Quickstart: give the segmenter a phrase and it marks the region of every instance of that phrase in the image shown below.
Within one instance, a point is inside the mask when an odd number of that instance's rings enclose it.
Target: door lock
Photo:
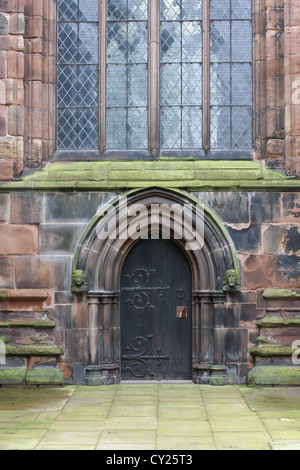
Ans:
[[[177,306],[176,309],[176,318],[181,319],[187,319],[188,312],[187,310],[187,306]]]

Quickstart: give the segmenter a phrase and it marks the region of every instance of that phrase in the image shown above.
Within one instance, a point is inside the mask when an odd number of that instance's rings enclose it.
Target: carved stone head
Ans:
[[[235,269],[231,269],[226,272],[223,284],[223,291],[226,292],[235,292],[240,291],[240,286],[239,277],[237,272]]]
[[[87,292],[88,290],[88,285],[86,282],[86,277],[83,271],[81,270],[74,270],[72,274],[72,283],[71,288],[72,292]]]

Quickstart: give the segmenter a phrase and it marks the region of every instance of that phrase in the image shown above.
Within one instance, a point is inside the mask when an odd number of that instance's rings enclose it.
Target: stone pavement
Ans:
[[[124,384],[100,387],[70,386],[62,388],[0,389],[0,450],[7,450],[171,450],[269,450],[273,449],[300,450],[300,388],[249,388],[245,386],[214,387],[205,385],[152,383],[154,384]]]

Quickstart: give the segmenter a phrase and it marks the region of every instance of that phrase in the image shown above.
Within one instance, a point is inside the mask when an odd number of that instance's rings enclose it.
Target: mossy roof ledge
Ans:
[[[184,160],[170,161],[161,160],[157,161],[112,161],[52,163],[48,163],[41,169],[28,172],[19,179],[9,182],[0,183],[0,190],[4,191],[11,190],[74,190],[83,191],[118,190],[144,188],[151,186],[158,186],[168,188],[177,188],[193,191],[202,189],[211,190],[276,190],[300,190],[300,180],[286,176],[278,171],[266,168],[262,163],[255,161],[208,161],[200,160],[194,161]]]

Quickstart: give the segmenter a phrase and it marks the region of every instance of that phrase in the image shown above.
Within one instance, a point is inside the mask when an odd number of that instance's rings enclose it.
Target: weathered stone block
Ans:
[[[274,276],[276,281],[279,286],[283,288],[295,288],[299,287],[300,265],[300,257],[293,255],[290,256],[286,255],[280,255],[276,257],[275,271]]]
[[[71,285],[71,257],[65,256],[56,257],[46,256],[28,256],[26,257],[21,257],[16,260],[16,282],[17,288],[52,288],[56,290],[69,290]]]
[[[95,215],[99,206],[101,206],[108,195],[104,193],[84,193],[70,194],[60,193],[54,194],[45,195],[46,219],[48,223],[55,222],[73,222],[75,218],[78,223],[87,222]]]
[[[275,222],[280,221],[280,208],[281,200],[280,193],[250,193],[250,218],[252,222],[256,222],[260,223],[267,222]]]
[[[55,255],[60,254],[73,254],[80,239],[80,236],[86,226],[87,225],[69,224],[65,225],[61,224],[40,224],[40,254],[51,254]]]
[[[0,196],[0,222],[9,222],[10,214],[10,196],[9,194],[1,193]]]
[[[227,229],[235,245],[236,250],[241,253],[257,252],[260,251],[261,243],[261,225],[257,223],[252,223],[249,227],[243,228],[237,227],[227,226]]]
[[[292,255],[296,254],[300,255],[300,226],[270,225],[264,230],[263,235],[263,242],[264,252],[267,254],[281,254]]]
[[[210,192],[205,193],[197,193],[197,196],[215,212],[224,222],[229,223],[249,223],[249,202],[247,193],[231,192],[220,192],[216,193]]]
[[[40,193],[29,192],[25,193],[15,193],[11,195],[11,224],[39,224],[43,221],[44,215],[44,210],[43,201],[44,195]]]
[[[6,224],[1,226],[0,235],[0,239],[1,253],[4,255],[32,255],[38,253],[38,231],[37,227],[33,226],[11,225]]]
[[[13,257],[0,255],[0,288],[5,289],[3,288],[7,288],[9,289],[14,288],[15,284],[15,260]]]

